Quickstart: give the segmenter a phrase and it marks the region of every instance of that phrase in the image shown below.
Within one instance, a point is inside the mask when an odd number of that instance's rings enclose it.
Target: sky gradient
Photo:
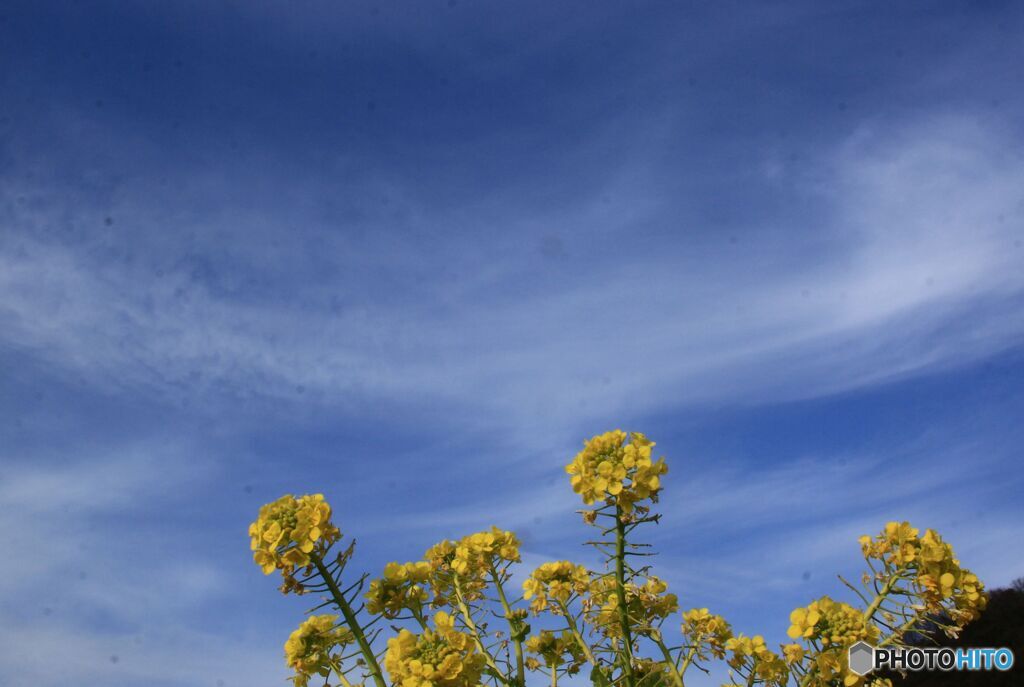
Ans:
[[[286,684],[282,644],[307,605],[281,595],[251,562],[246,529],[260,505],[285,493],[324,492],[343,531],[360,542],[354,569],[378,572],[388,560],[414,560],[432,543],[494,525],[518,531],[526,570],[547,559],[591,559],[564,468],[586,437],[616,427],[648,433],[668,460],[656,567],[686,608],[708,606],[743,632],[782,641],[791,609],[824,594],[843,595],[835,574],[860,571],[857,538],[896,518],[939,530],[990,587],[1024,576],[1024,64],[1024,6],[1014,2],[498,3],[474,1],[74,3],[11,0],[0,5],[0,529],[7,533],[8,563],[0,581],[0,626],[16,629],[0,645],[0,686],[249,687]]]

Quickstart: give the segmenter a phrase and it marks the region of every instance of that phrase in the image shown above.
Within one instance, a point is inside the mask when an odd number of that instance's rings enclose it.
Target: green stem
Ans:
[[[341,687],[353,687],[351,683],[338,665],[333,666],[334,670],[342,684],[341,683]]]
[[[497,666],[493,658],[487,650],[483,642],[478,628],[473,620],[467,604],[464,599],[458,579],[458,575],[453,575],[453,581],[456,599],[459,610],[481,653],[484,657],[487,664],[492,670],[499,681],[507,687],[511,687],[508,679]]]
[[[635,687],[636,683],[633,669],[632,634],[629,622],[625,586],[625,524],[622,519],[622,508],[616,505],[616,544],[615,567],[616,592],[618,600],[618,613],[623,642],[623,651],[621,657],[627,687]]]
[[[599,669],[600,667],[588,644],[584,640],[576,622],[574,617],[571,614],[565,603],[558,601],[557,602],[568,624],[568,629],[570,630],[588,661],[591,665]]]
[[[879,647],[885,646],[901,638],[903,634],[917,623],[924,614],[922,612],[918,612],[908,621],[895,630],[892,634],[887,637],[878,644]]]
[[[865,623],[871,622],[879,607],[895,586],[899,580],[902,572],[902,568],[897,568],[887,580],[872,602],[864,612],[864,619]]]
[[[516,664],[517,684],[521,687],[525,687],[525,669],[522,638],[513,625],[512,609],[508,601],[501,583],[499,575],[493,566],[490,569],[509,627],[510,635],[513,635],[514,649]]]
[[[383,677],[381,669],[372,649],[369,644],[354,612],[321,559],[316,553],[310,553],[310,558],[330,591],[333,599],[341,612],[349,628],[352,632],[367,664],[371,675],[377,687],[388,687]]]
[[[666,663],[670,669],[673,681],[677,687],[685,687],[681,673],[677,669],[676,663],[670,651],[661,638],[659,633],[654,640],[662,653]]]

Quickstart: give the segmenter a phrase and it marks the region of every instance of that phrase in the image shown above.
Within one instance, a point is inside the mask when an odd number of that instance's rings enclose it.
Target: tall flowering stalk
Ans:
[[[681,612],[678,599],[643,561],[653,552],[636,538],[636,529],[661,520],[654,511],[668,466],[651,455],[655,444],[642,434],[616,430],[590,438],[566,468],[573,490],[584,501],[583,521],[598,532],[589,542],[605,561],[596,571],[568,560],[545,562],[530,573],[519,591],[511,589],[512,567],[521,561],[516,534],[496,527],[432,545],[418,561],[387,563],[381,577],[346,579],[345,569],[354,552],[354,542],[337,551],[342,536],[322,495],[285,496],[262,507],[249,531],[254,560],[265,574],[280,572],[282,593],[317,594],[321,600],[285,642],[285,658],[295,687],[306,687],[313,677],[323,678],[325,687],[390,687],[526,687],[533,674],[550,687],[585,669],[596,687],[684,687],[688,670],[724,660],[732,681],[727,687],[890,687],[886,679],[867,680],[852,673],[846,663],[848,647],[862,639],[881,646],[903,644],[909,635],[956,634],[985,608],[987,596],[979,579],[960,564],[951,547],[933,530],[920,531],[907,523],[889,522],[879,535],[861,537],[860,544],[868,569],[857,585],[840,578],[852,595],[850,603],[824,596],[790,613],[789,642],[771,650],[761,635],[738,634],[724,618],[700,607]],[[529,620],[532,615],[549,627],[533,632]],[[382,638],[384,620],[395,634]],[[680,631],[668,631],[674,617]],[[330,606],[338,613],[315,613]]]

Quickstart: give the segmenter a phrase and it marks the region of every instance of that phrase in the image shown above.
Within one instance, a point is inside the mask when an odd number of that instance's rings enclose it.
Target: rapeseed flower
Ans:
[[[797,664],[803,661],[805,654],[805,649],[799,644],[791,643],[791,644],[782,645],[783,655],[787,664]]]
[[[523,583],[523,599],[531,600],[531,609],[536,615],[549,608],[550,602],[554,601],[555,605],[550,609],[557,615],[561,614],[558,604],[566,604],[572,595],[585,593],[590,586],[590,575],[585,566],[575,564],[569,561],[558,561],[541,564]]]
[[[479,684],[486,658],[476,651],[476,645],[470,636],[454,629],[454,619],[444,611],[435,615],[435,630],[427,630],[418,635],[404,629],[395,637],[388,640],[385,658],[385,667],[393,684],[403,687],[475,687]]]
[[[306,687],[310,678],[315,675],[327,677],[333,669],[340,668],[340,660],[337,651],[353,641],[353,635],[347,627],[336,627],[337,615],[324,614],[309,617],[290,635],[284,646],[287,666],[296,672],[290,679],[296,687]]]
[[[876,640],[879,633],[878,629],[873,625],[866,623],[862,612],[846,603],[835,601],[826,596],[811,603],[808,607],[795,609],[790,616],[791,625],[787,633],[792,638],[819,640],[824,646],[835,645],[848,646],[861,640]]]
[[[681,630],[691,646],[696,647],[698,658],[705,659],[710,655],[719,658],[723,658],[725,654],[725,644],[733,637],[731,626],[722,616],[711,614],[707,608],[695,608],[684,613]]]
[[[785,661],[777,654],[767,648],[763,636],[757,635],[750,637],[741,634],[729,639],[725,644],[726,650],[732,652],[727,662],[732,669],[747,673],[765,684],[775,687],[783,687],[789,679],[789,669]]]
[[[634,504],[645,499],[656,501],[661,487],[660,476],[668,471],[663,459],[652,462],[651,451],[655,444],[640,433],[627,434],[619,429],[593,437],[584,443],[584,447],[566,467],[574,491],[580,495],[586,505],[591,505],[598,501],[613,502],[626,514],[632,512]]]
[[[678,610],[678,601],[675,594],[666,593],[667,584],[655,576],[649,576],[641,586],[628,581],[624,587],[627,613],[636,634],[647,635],[660,624],[660,621]],[[622,632],[618,610],[619,602],[615,578],[608,576],[595,579],[591,586],[588,607],[590,608],[589,619],[592,625],[608,637],[620,637]]]
[[[987,596],[983,586],[975,574],[961,566],[952,549],[934,530],[928,529],[919,537],[919,530],[906,523],[889,522],[877,537],[863,536],[860,541],[865,557],[879,560],[892,568],[913,572],[918,593],[931,613],[945,612],[960,626],[977,617],[987,604]]]
[[[287,581],[292,580],[292,587],[302,588],[294,583],[293,575],[295,569],[307,568],[312,564],[310,555],[316,552],[322,554],[341,537],[340,530],[330,522],[331,508],[321,494],[306,495],[296,498],[289,494],[261,507],[257,520],[250,524],[249,531],[254,560],[267,575],[277,569],[281,570]]]
[[[457,541],[444,540],[428,549],[424,557],[430,568],[430,583],[436,594],[432,603],[436,607],[454,603],[456,584],[464,601],[477,600],[481,598],[490,578],[497,575],[511,563],[520,561],[519,541],[514,533],[493,527],[489,530],[468,535]]]
[[[365,595],[367,610],[373,614],[381,614],[388,618],[395,618],[406,610],[413,612],[417,617],[421,615],[424,604],[429,600],[428,583],[431,576],[431,566],[426,560],[401,564],[394,562],[386,564],[382,578],[372,580]]]
[[[450,566],[459,576],[470,577],[483,575],[494,570],[508,562],[520,562],[519,547],[520,543],[515,534],[509,531],[500,530],[495,526],[488,531],[484,531],[465,536],[459,542],[455,549],[455,554]]]
[[[525,645],[528,652],[539,657],[548,668],[555,668],[566,663],[574,664],[578,667],[585,659],[575,638],[570,631],[566,630],[559,634],[544,629],[538,634],[528,638]],[[530,664],[532,669],[539,667],[539,662],[535,660]]]

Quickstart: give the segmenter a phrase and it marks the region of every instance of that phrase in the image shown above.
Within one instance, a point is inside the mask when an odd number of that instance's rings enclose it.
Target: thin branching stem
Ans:
[[[615,530],[616,536],[615,575],[619,619],[622,636],[622,651],[621,660],[627,687],[635,687],[636,683],[633,664],[632,634],[628,615],[625,583],[625,524],[622,520],[621,508],[617,508],[617,515]]]
[[[347,624],[355,637],[376,687],[387,687],[380,667],[376,657],[364,633],[354,612],[335,582],[324,563],[316,553],[310,553],[310,559],[320,572]]]

